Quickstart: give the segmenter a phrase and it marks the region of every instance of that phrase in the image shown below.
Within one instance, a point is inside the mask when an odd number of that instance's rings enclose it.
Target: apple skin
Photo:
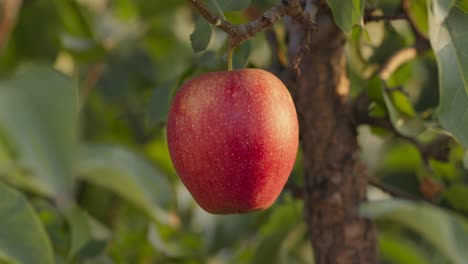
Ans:
[[[279,196],[292,170],[296,157],[299,137],[297,116],[294,104],[288,90],[280,80],[269,72],[258,69],[243,69],[232,71],[214,72],[196,77],[186,82],[176,94],[170,108],[167,129],[167,138],[170,155],[175,168],[181,180],[199,205],[208,212],[215,214],[225,214],[244,213],[268,208]]]

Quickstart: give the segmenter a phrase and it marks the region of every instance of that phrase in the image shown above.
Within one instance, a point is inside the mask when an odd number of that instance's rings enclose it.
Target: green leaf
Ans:
[[[15,261],[14,263],[24,264],[37,263],[45,264],[54,263],[52,247],[49,238],[36,213],[23,196],[23,195],[1,183],[0,184],[0,259],[7,259],[7,262]]]
[[[390,97],[393,104],[398,111],[403,114],[409,117],[413,117],[415,116],[415,112],[411,103],[407,95],[401,91],[399,90],[395,90],[390,92]]]
[[[428,36],[428,17],[426,0],[411,0],[413,1],[408,1],[408,13],[409,17],[416,27],[418,31],[424,35],[424,36]]]
[[[438,23],[439,24],[444,23],[442,22],[446,19],[450,12],[456,1],[457,0],[433,0],[432,2],[431,0],[432,7],[428,4],[428,8],[432,9],[432,11]],[[431,13],[431,10],[429,10],[429,13]]]
[[[468,149],[466,150],[465,151],[463,158],[463,165],[465,169],[468,169]]]
[[[439,1],[434,1],[432,8],[429,12],[430,40],[436,56],[439,74],[440,103],[438,109],[438,115],[441,125],[448,130],[466,147],[468,146],[468,135],[467,131],[468,125],[468,98],[467,94],[468,86],[468,47],[466,44],[468,41],[468,36],[466,33],[466,26],[468,23],[468,14],[463,13],[459,8],[452,8],[448,14],[446,11],[448,7],[442,8]]]
[[[235,69],[239,69],[243,68],[247,65],[251,50],[251,45],[249,41],[243,43],[234,50],[233,59],[233,68]]]
[[[414,67],[415,61],[410,61],[406,63],[405,63],[396,69],[391,75],[386,82],[387,86],[390,87],[407,86],[409,82],[413,76],[415,74],[413,69]]]
[[[32,65],[19,72],[9,80],[0,83],[0,129],[5,136],[18,158],[18,163],[32,174],[29,180],[29,184],[35,187],[38,191],[48,195],[59,196],[64,199],[69,195],[72,182],[71,176],[72,164],[74,160],[77,140],[78,104],[77,90],[74,83],[64,76],[45,66],[39,65]]]
[[[80,253],[88,248],[92,244],[102,242],[106,246],[106,240],[109,236],[109,231],[101,225],[86,212],[79,207],[75,205],[71,210],[67,212],[67,219],[70,227],[71,233],[71,247],[68,256],[70,260]]]
[[[364,8],[364,0],[343,1],[339,0],[327,0],[326,2],[330,7],[332,11],[335,22],[345,33],[350,33],[354,25],[362,25],[362,19]]]
[[[289,263],[288,258],[291,250],[300,242],[305,238],[306,228],[304,224],[300,219],[302,204],[296,201],[276,207],[269,218],[267,223],[262,226],[259,236],[259,242],[250,263]]]
[[[463,12],[468,13],[468,1],[466,0],[457,0],[456,5],[457,7],[463,11]]]
[[[121,0],[113,2],[129,2],[124,4],[128,5],[130,4],[136,6],[138,10],[141,17],[147,19],[155,16],[156,15],[167,14],[173,12],[177,7],[185,4],[184,0],[159,1],[136,0]]]
[[[209,70],[214,70],[219,69],[221,64],[225,66],[225,62],[223,63],[220,55],[215,52],[211,50],[210,50],[203,53],[199,56],[197,57],[196,61],[197,65],[201,68],[205,68]]]
[[[10,69],[13,66],[25,61],[38,60],[52,63],[56,59],[60,46],[59,38],[60,32],[60,22],[59,15],[52,1],[32,1],[25,5],[22,5],[16,23],[15,27],[4,50],[2,50],[2,57],[0,60],[1,67],[0,72],[6,67]]]
[[[41,198],[35,198],[28,201],[33,207],[41,222],[47,232],[49,238],[54,248],[55,255],[65,256],[69,249],[69,239],[70,241],[69,230],[65,218],[62,212],[60,212],[58,208],[45,199]]]
[[[203,241],[200,235],[196,234],[192,231],[183,231],[178,228],[176,228],[164,225],[159,225],[155,224],[150,226],[149,233],[149,240],[152,246],[159,251],[169,256],[183,258],[181,257],[189,258],[193,258],[198,255],[203,249]]]
[[[210,41],[212,33],[212,28],[208,21],[201,16],[200,16],[197,21],[193,33],[190,35],[191,45],[194,52],[200,52],[206,50]]]
[[[87,60],[92,60],[101,56],[104,55],[104,49],[95,36],[90,23],[86,18],[78,2],[73,0],[55,0],[55,4],[61,19],[63,30],[61,37],[62,45],[77,58]]]
[[[150,100],[148,109],[149,125],[152,126],[156,126],[162,123],[166,122],[169,110],[170,102],[172,91],[172,89],[177,82],[173,80],[164,83],[156,87],[153,92]]]
[[[394,234],[397,232],[379,231],[379,251],[382,259],[390,263],[407,264],[424,264],[431,263],[428,255],[424,252],[423,248],[419,247],[417,244],[406,238],[400,234]]]
[[[90,225],[88,221],[88,215],[78,207],[74,207],[67,215],[68,220],[71,232],[71,246],[69,254],[70,259],[78,253],[80,249],[82,249],[92,238],[91,230]]]
[[[165,176],[150,164],[146,160],[132,152],[122,147],[107,145],[85,145],[81,148],[79,162],[77,168],[79,177],[89,182],[111,190],[138,207],[154,219],[166,224],[171,224],[173,219],[169,213],[163,209],[169,209],[172,204],[173,198],[173,193],[169,184]]]
[[[465,243],[468,239],[468,223],[450,213],[424,203],[413,202],[396,199],[392,200],[366,203],[361,206],[360,211],[363,216],[373,218],[382,218],[397,222],[419,234],[433,245],[453,262],[458,264],[468,263],[468,252],[464,249]]]
[[[89,241],[80,251],[78,255],[80,260],[88,260],[82,262],[87,263],[109,263],[109,264],[114,262],[109,262],[109,260],[104,261],[106,258],[105,251],[106,253],[106,248],[108,244],[108,240],[94,240],[96,239]],[[99,262],[99,260],[101,260],[104,262]]]
[[[385,23],[383,29],[384,35],[384,39],[382,40],[382,44],[375,48],[373,52],[371,57],[369,57],[368,62],[371,63],[375,63],[382,64],[389,59],[388,58],[407,45],[403,36],[389,23]]]
[[[233,11],[246,9],[251,4],[251,0],[213,0],[217,2],[223,11]]]
[[[386,91],[382,86],[383,92],[383,98],[391,121],[394,127],[401,133],[407,136],[417,136],[425,130],[425,125],[422,119],[417,116],[412,116],[407,114],[415,111],[408,110],[412,108],[411,104],[406,99],[402,99],[400,95],[397,99],[397,104],[393,101],[388,91]]]
[[[444,191],[443,195],[442,195],[444,199],[448,201],[453,208],[466,212],[468,212],[468,186],[467,186],[463,184],[454,184]]]
[[[0,251],[0,264],[18,264],[18,262],[14,259],[6,255]]]
[[[468,25],[468,14],[463,12],[457,8],[453,8],[446,20],[445,23],[447,31],[449,34],[449,39],[438,40],[441,42],[448,41],[447,46],[450,46],[450,43],[452,43],[456,53],[456,64],[458,67],[465,86],[465,91],[468,95],[468,48],[465,43],[468,43],[468,35],[466,30],[466,25]],[[436,47],[442,48],[443,43],[438,43]],[[434,43],[435,41],[431,39],[433,41],[430,43]],[[440,34],[439,37],[443,37]]]

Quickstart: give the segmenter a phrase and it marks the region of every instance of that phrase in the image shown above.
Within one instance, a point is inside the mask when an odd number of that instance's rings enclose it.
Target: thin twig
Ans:
[[[294,58],[291,64],[291,68],[295,70],[298,77],[301,75],[300,67],[300,63],[301,63],[304,56],[309,50],[310,43],[311,33],[310,31],[305,31],[304,34],[300,50]]]
[[[89,96],[104,72],[105,68],[105,64],[102,62],[97,62],[97,63],[93,65],[87,74],[87,75],[83,83],[81,103],[83,107]]]
[[[451,206],[444,206],[428,198],[415,195],[408,193],[387,184],[373,177],[368,177],[368,183],[373,186],[387,193],[393,197],[401,198],[413,201],[426,203],[441,209],[449,209],[467,218],[468,212],[455,208]]]
[[[365,23],[370,22],[376,22],[384,20],[386,21],[393,20],[397,20],[408,19],[407,15],[404,13],[400,13],[402,14],[388,15],[367,15],[367,13],[364,17],[364,21]]]
[[[390,57],[380,70],[379,73],[380,78],[385,81],[391,76],[396,69],[406,62],[407,62],[416,57],[417,53],[417,51],[416,47],[408,47],[400,50]]]
[[[408,200],[417,201],[422,201],[425,199],[412,194],[407,193],[387,184],[374,177],[368,177],[368,183],[373,186],[394,197],[403,198]]]
[[[228,34],[231,40],[231,46],[236,46],[254,36],[259,32],[271,26],[285,16],[289,16],[309,29],[316,31],[318,27],[302,9],[299,0],[282,0],[280,4],[274,6],[266,11],[256,20],[243,24],[235,25],[220,17],[215,14],[200,0],[186,0],[190,2],[207,21]]]
[[[447,161],[448,159],[449,151],[448,146],[453,139],[447,135],[440,135],[432,141],[424,144],[417,139],[403,134],[397,130],[388,117],[375,117],[370,115],[368,110],[371,100],[364,90],[356,99],[353,106],[356,125],[364,124],[386,129],[392,132],[395,136],[412,144],[417,149],[420,154],[424,164],[428,168],[430,168],[429,162],[430,158],[442,161]]]
[[[308,53],[309,51],[310,44],[311,40],[311,36],[312,30],[310,29],[306,29],[303,35],[303,37],[301,47],[299,51],[293,60],[291,64],[291,68],[295,70],[298,77],[299,76],[301,75],[300,67],[299,66],[302,61],[304,55]],[[309,20],[315,22],[316,17],[318,10],[318,9],[313,0],[307,0],[304,11],[309,18]]]
[[[396,137],[404,140],[413,145],[418,151],[426,168],[430,169],[429,161],[432,159],[443,161],[448,161],[449,151],[448,146],[453,139],[446,135],[441,135],[436,138],[432,141],[425,144],[421,143],[418,139],[405,135],[401,133],[396,129],[388,118],[379,118],[370,116],[366,114],[367,117],[361,117],[360,124],[365,124],[390,130]]]

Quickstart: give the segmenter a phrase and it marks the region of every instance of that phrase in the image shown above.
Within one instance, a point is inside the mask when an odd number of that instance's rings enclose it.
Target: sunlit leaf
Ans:
[[[455,3],[456,3],[456,0],[433,0],[432,2],[431,0],[432,7],[428,6],[428,8],[432,9],[432,11],[435,17],[439,24],[443,22],[446,19]],[[429,13],[431,13],[431,10],[429,10]]]
[[[362,205],[360,209],[362,215],[367,217],[387,219],[399,223],[412,230],[420,235],[449,258],[454,263],[468,263],[468,252],[464,249],[466,240],[468,242],[468,223],[450,213],[424,203],[413,202],[402,200],[394,199],[392,200],[367,203]]]
[[[446,28],[450,36],[446,36],[450,39],[443,39],[437,44],[435,44],[435,40],[431,39],[434,46],[437,46],[437,48],[434,47],[436,54],[438,53],[439,49],[443,44],[441,42],[448,41],[447,45],[450,46],[450,42],[452,43],[455,50],[456,56],[456,64],[458,67],[465,86],[465,92],[468,92],[468,47],[465,45],[468,41],[468,34],[466,28],[467,23],[468,25],[468,14],[461,11],[457,8],[453,8],[445,22]],[[440,34],[439,37],[443,37]]]
[[[465,147],[468,146],[468,135],[467,131],[468,123],[468,97],[466,92],[468,89],[468,47],[466,44],[468,40],[468,36],[464,25],[468,24],[468,14],[463,13],[459,8],[448,8],[450,5],[441,1],[433,1],[432,7],[429,11],[430,41],[436,55],[439,73],[440,101],[438,111],[438,115],[442,126],[451,132]]]
[[[12,263],[24,264],[37,263],[50,264],[54,263],[53,258],[53,253],[51,244],[46,232],[33,208],[29,204],[23,195],[1,183],[0,184],[0,263],[2,259],[8,262],[15,261]]]
[[[337,0],[326,0],[327,3],[330,7],[332,11],[334,19],[337,25],[346,33],[350,33],[354,25],[362,25],[362,19],[364,8],[364,0],[343,1]]]
[[[415,116],[415,112],[411,103],[407,95],[403,92],[399,90],[395,90],[390,92],[390,97],[394,105],[399,112],[408,116],[409,117],[413,117]]]
[[[107,145],[86,145],[81,148],[79,162],[77,169],[80,178],[94,184],[99,185],[116,193],[124,199],[130,201],[156,220],[169,224],[174,224],[170,214],[164,209],[169,209],[172,203],[173,196],[171,188],[165,176],[150,164],[143,158],[128,150],[122,147]]]
[[[426,0],[411,0],[413,1],[408,1],[408,14],[411,20],[414,24],[419,32],[423,34],[424,36],[428,36],[428,17]]]
[[[72,81],[46,66],[34,65],[21,70],[9,80],[0,83],[0,128],[18,157],[18,163],[25,169],[31,172],[30,184],[36,187],[41,192],[58,197],[65,198],[69,193],[71,185],[71,170],[75,155],[78,125],[78,104],[77,89]]]

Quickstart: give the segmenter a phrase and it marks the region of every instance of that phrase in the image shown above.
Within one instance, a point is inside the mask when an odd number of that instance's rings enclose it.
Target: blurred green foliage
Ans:
[[[174,94],[184,81],[198,74],[225,69],[228,42],[226,36],[200,18],[185,1],[106,0],[29,0],[24,2],[7,43],[0,52],[0,240],[0,263],[7,263],[300,263],[313,263],[313,254],[303,219],[302,202],[291,188],[286,188],[274,206],[267,210],[244,215],[211,215],[199,208],[179,180],[171,163],[165,139],[165,125],[169,104]],[[430,38],[436,48],[403,65],[385,83],[375,77],[375,71],[397,50],[415,43],[416,39],[407,21],[378,22],[362,25],[364,6],[386,14],[396,14],[400,9],[400,1],[353,1],[349,4],[329,0],[337,25],[347,32],[347,68],[353,96],[365,91],[373,101],[370,113],[377,117],[389,117],[399,133],[427,142],[440,135],[443,125],[463,143],[467,142],[466,103],[466,34],[462,34],[467,16],[464,2],[435,0],[431,3],[440,10],[431,10],[425,1],[410,1],[409,14],[420,33]],[[427,203],[397,200],[371,186],[368,191],[370,202],[361,207],[362,214],[378,219],[381,263],[467,263],[468,231],[468,177],[463,146],[455,142],[450,143],[447,159],[424,161],[415,147],[383,129],[360,127],[361,155],[372,173],[381,183]],[[279,56],[287,56],[273,49],[262,32],[238,48],[234,54],[234,67],[274,68]],[[274,4],[271,0],[235,1],[217,0],[229,21],[241,23]],[[299,155],[288,186],[303,187],[302,156]],[[433,34],[435,27],[452,33],[447,51]],[[280,47],[287,46],[283,23],[273,26]],[[209,1],[215,13],[214,1]]]

